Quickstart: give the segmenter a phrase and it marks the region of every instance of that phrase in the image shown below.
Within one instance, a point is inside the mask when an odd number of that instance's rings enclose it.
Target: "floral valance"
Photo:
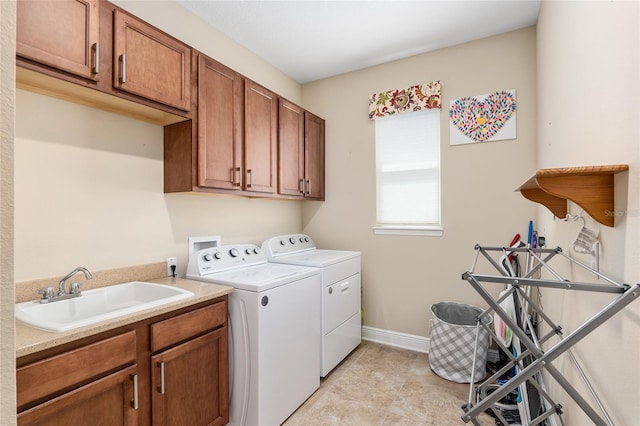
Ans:
[[[371,95],[369,102],[369,118],[373,120],[378,117],[406,112],[418,111],[424,109],[441,108],[441,85],[439,81],[429,83],[416,85],[405,89],[396,89],[378,93]]]

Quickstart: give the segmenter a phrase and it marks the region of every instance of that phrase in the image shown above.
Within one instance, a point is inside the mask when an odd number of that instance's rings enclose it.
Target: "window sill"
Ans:
[[[437,225],[425,226],[381,225],[377,225],[372,228],[375,235],[397,235],[420,236],[443,236],[443,228]]]

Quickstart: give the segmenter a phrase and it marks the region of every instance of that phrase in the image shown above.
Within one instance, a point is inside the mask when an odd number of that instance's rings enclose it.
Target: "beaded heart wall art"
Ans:
[[[466,97],[450,101],[449,119],[450,123],[450,144],[455,145],[512,139],[516,139],[516,90],[506,90],[483,95]]]

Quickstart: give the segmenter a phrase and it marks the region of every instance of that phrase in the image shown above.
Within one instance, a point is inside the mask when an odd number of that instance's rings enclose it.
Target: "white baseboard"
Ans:
[[[401,348],[424,353],[429,353],[429,338],[421,336],[412,335],[393,331],[364,326],[362,328],[362,339],[364,340]]]

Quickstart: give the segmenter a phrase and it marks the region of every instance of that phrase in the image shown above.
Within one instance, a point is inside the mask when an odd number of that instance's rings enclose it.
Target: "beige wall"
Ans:
[[[220,235],[225,243],[250,242],[258,244],[272,234],[300,231],[300,204],[295,202],[229,197],[163,193],[163,133],[161,127],[18,89],[17,100],[15,171],[16,196],[15,239],[15,282],[62,275],[79,265],[96,270],[161,261],[168,257],[177,256],[179,260],[178,274],[184,274],[188,260],[187,237],[202,235]]]
[[[320,247],[362,250],[364,324],[370,327],[421,336],[429,336],[429,305],[441,301],[455,301],[483,305],[472,289],[460,276],[470,268],[476,243],[491,245],[508,244],[516,232],[526,236],[528,220],[534,218],[535,206],[513,191],[536,170],[536,95],[535,28],[530,28],[484,39],[308,84],[303,87],[303,103],[326,119],[326,180],[327,198],[324,203],[305,203],[303,210],[303,229],[315,238]],[[372,93],[440,79],[442,86],[441,140],[442,216],[444,235],[439,237],[373,235],[372,228],[375,223],[375,158],[374,125],[368,118],[368,98]],[[448,108],[450,100],[507,89],[517,90],[517,139],[472,145],[449,146]]]
[[[606,275],[629,284],[639,283],[640,277],[640,109],[640,8],[638,2],[565,2],[543,1],[537,27],[538,85],[538,146],[539,168],[628,163],[631,171],[615,176],[615,210],[620,214],[613,229],[597,225],[591,218],[586,218],[587,227],[599,230],[601,243],[600,270]],[[616,425],[636,425],[640,416],[640,366],[640,302],[635,301],[577,345],[574,351]],[[545,293],[543,299],[547,312],[564,327],[567,333],[599,311],[613,297],[553,290]],[[590,264],[590,257],[569,250],[583,222],[555,222],[550,213],[541,206],[538,216],[539,223],[546,228],[550,246],[562,246],[572,257]],[[590,424],[584,414],[565,395],[562,399],[569,425]],[[555,363],[572,383],[581,384],[579,377],[565,358]],[[567,278],[580,281],[594,281],[594,277],[575,268],[567,272]],[[570,203],[571,214],[580,214],[581,208]],[[589,395],[581,385],[582,395]]]
[[[0,73],[0,425],[12,425],[16,423],[15,378],[15,360],[14,315],[13,308],[15,290],[13,276],[14,242],[13,221],[14,216],[13,207],[14,190],[13,185],[14,156],[15,88],[15,2],[1,1],[0,6]]]

